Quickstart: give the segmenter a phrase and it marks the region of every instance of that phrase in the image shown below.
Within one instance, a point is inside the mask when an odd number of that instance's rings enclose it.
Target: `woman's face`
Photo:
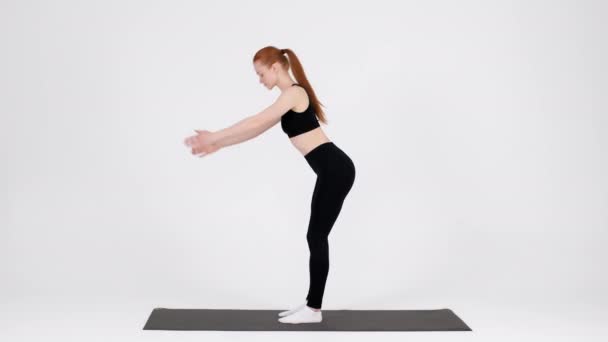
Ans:
[[[272,72],[272,69],[269,68],[257,62],[254,62],[254,68],[256,72],[256,73],[259,77],[259,82],[269,89],[270,89],[275,86],[276,80],[276,73]]]

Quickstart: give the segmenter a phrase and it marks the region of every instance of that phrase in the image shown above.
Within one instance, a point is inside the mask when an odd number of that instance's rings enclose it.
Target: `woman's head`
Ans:
[[[254,68],[259,77],[259,82],[268,88],[271,89],[278,84],[281,79],[289,80],[290,77],[287,71],[281,66],[279,62],[276,62],[268,66],[263,64],[259,62],[254,62]]]
[[[254,59],[253,63],[255,71],[258,74],[260,83],[261,83],[268,88],[271,89],[279,83],[279,80],[284,80],[292,84],[291,78],[288,72],[289,66],[288,62],[282,54],[281,50],[275,49],[277,51],[272,51],[271,49],[265,48],[267,51],[262,53],[258,52],[259,56]]]
[[[257,51],[253,58],[253,63],[255,71],[258,75],[261,83],[268,88],[271,89],[279,83],[287,79],[287,83],[292,83],[289,73],[290,68],[297,82],[306,89],[312,106],[320,121],[327,124],[327,120],[321,107],[322,105],[318,100],[311,86],[306,77],[302,66],[299,60],[293,51],[289,49],[279,49],[273,46],[267,46]]]

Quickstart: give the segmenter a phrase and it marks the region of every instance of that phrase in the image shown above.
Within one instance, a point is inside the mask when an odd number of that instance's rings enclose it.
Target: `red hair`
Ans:
[[[290,49],[279,49],[273,46],[267,46],[257,51],[253,58],[253,62],[259,61],[263,66],[270,67],[274,62],[279,62],[282,67],[286,70],[289,70],[290,66],[293,74],[298,84],[302,85],[306,90],[309,96],[309,100],[319,120],[327,125],[327,120],[321,107],[322,105],[318,99],[307,78],[300,62],[294,52]],[[287,54],[288,58],[284,55]]]

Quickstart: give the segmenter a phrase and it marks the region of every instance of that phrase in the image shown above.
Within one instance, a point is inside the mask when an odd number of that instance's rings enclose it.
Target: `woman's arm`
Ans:
[[[280,121],[283,114],[294,107],[296,89],[293,87],[284,91],[274,103],[259,113],[248,117],[231,126],[213,133],[211,139],[213,144],[224,147],[240,143],[256,137]]]
[[[255,137],[263,132],[262,127],[256,114],[246,118],[229,127],[223,129],[212,134],[212,138],[213,144],[224,147],[240,143],[246,141]]]

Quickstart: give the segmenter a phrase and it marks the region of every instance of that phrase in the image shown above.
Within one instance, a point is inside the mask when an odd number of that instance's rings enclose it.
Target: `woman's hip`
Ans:
[[[353,161],[345,152],[332,142],[327,142],[319,145],[305,155],[305,158],[312,169],[318,176],[331,177],[339,177],[354,180],[355,170],[355,166]]]

